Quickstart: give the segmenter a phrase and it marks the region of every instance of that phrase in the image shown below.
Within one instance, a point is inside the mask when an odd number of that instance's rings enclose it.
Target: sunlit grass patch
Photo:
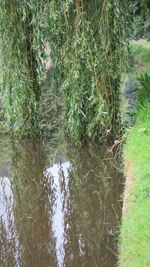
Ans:
[[[132,174],[133,178],[132,185],[132,192],[130,192],[128,200],[130,204],[130,206],[126,214],[123,215],[123,219],[120,240],[121,245],[120,256],[120,267],[148,267],[150,262],[150,255],[149,251],[150,245],[150,183],[150,103],[148,102],[141,107],[137,116],[137,120],[135,125],[129,132],[126,145],[125,144],[124,155],[125,162],[130,161],[132,166]]]

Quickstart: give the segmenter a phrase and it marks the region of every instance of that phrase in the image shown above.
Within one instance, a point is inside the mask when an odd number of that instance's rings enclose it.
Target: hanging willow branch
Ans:
[[[41,92],[41,82],[44,71],[41,62],[43,37],[41,30],[42,24],[42,20],[45,10],[45,1],[35,0],[29,1],[31,0],[12,0],[4,1],[0,0],[0,43],[2,64],[3,76],[3,97],[5,109],[6,121],[6,127],[16,134],[23,135],[32,135],[39,134],[38,119],[38,110]]]
[[[0,35],[3,64],[3,96],[5,105],[7,124],[13,131],[21,133],[39,133],[38,120],[38,110],[41,92],[41,84],[43,73],[44,73],[41,62],[43,58],[42,46],[49,41],[53,61],[52,88],[62,93],[66,103],[66,108],[67,132],[76,143],[80,142],[86,137],[97,139],[113,137],[118,133],[119,127],[119,84],[125,60],[126,50],[126,39],[127,35],[124,5],[125,0],[93,0],[40,0],[12,0],[4,1],[0,0]]]
[[[95,1],[81,0],[72,1],[74,0],[57,1],[51,0],[49,10],[50,40],[52,51],[54,65],[53,76],[53,87],[62,89],[66,97],[67,107],[66,112],[68,133],[75,142],[80,142],[86,136],[98,139],[103,138],[108,138],[111,136],[115,136],[119,129],[120,124],[119,111],[119,85],[127,53],[126,46],[127,30],[126,26],[124,1],[112,0]]]

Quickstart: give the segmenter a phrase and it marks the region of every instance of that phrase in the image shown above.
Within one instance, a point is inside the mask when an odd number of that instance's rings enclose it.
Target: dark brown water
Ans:
[[[43,143],[44,142],[31,141],[21,142],[1,139],[0,142],[0,267],[83,267],[111,267],[116,266],[117,260],[116,256],[117,250],[117,243],[116,236],[121,215],[121,208],[120,195],[122,192],[122,176],[118,169],[119,164],[106,150],[99,147],[88,146],[78,149],[70,145],[54,145],[49,142]]]

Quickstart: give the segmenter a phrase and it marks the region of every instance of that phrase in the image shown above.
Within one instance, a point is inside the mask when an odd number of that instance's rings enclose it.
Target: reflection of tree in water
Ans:
[[[10,144],[9,139],[5,138],[7,139],[0,139],[0,266],[4,267],[9,266],[17,266],[16,261],[16,256],[17,258],[16,251],[17,246],[16,241],[17,237],[14,225],[14,219],[12,210],[13,202],[13,198],[11,188],[11,181],[9,177],[8,179],[10,160],[11,162],[10,149]]]
[[[16,254],[17,246],[17,237],[14,225],[14,220],[12,210],[12,204],[13,204],[11,195],[9,198],[5,192],[5,183],[3,183],[3,180],[0,180],[1,192],[0,197],[0,201],[2,197],[3,199],[3,200],[2,204],[5,205],[7,214],[5,214],[6,216],[1,215],[0,220],[0,266],[4,267],[11,266],[18,266],[17,263],[17,252]],[[1,195],[2,193],[3,191],[3,196]]]
[[[51,189],[51,181],[42,175],[45,167],[46,161],[42,145],[41,143],[34,142],[30,143],[25,142],[23,143],[14,143],[12,151],[12,165],[11,169],[12,185],[12,189],[15,203],[13,209],[15,228],[18,235],[18,240],[16,237],[16,242],[14,250],[14,258],[16,258],[17,252],[17,243],[19,243],[19,250],[18,264],[8,265],[6,262],[6,266],[21,266],[30,267],[28,266],[43,267],[49,266],[49,262],[56,267],[55,240],[52,231],[52,224],[51,220],[52,214],[52,206],[54,202],[54,195]],[[4,228],[2,233],[5,233]],[[13,242],[10,246],[15,244]]]
[[[84,148],[81,152],[73,151],[69,155],[72,165],[72,167],[70,171],[68,189],[68,196],[66,200],[65,199],[67,208],[65,214],[65,243],[64,241],[65,259],[64,266],[85,266],[89,267],[98,266],[98,267],[113,266],[116,262],[115,251],[116,253],[116,248],[114,240],[114,232],[116,232],[118,223],[118,219],[121,215],[121,209],[120,204],[118,201],[119,197],[118,195],[120,191],[117,187],[121,185],[121,180],[113,165],[113,160],[109,161],[103,160],[103,156],[97,150],[97,153],[91,149]]]
[[[0,266],[7,267],[64,267],[92,267],[96,266],[101,267],[112,267],[116,263],[114,254],[116,250],[113,234],[117,230],[118,220],[121,212],[119,198],[121,180],[120,176],[114,167],[114,160],[104,160],[105,155],[101,155],[100,148],[85,147],[78,150],[71,148],[67,148],[67,157],[70,161],[66,161],[66,157],[57,154],[54,163],[49,166],[46,161],[47,156],[54,154],[47,151],[48,155],[45,152],[45,147],[39,142],[14,142],[11,147],[11,155],[10,186],[12,190],[12,199],[10,199],[6,191],[3,198],[7,207],[7,224],[3,217],[0,222]]]

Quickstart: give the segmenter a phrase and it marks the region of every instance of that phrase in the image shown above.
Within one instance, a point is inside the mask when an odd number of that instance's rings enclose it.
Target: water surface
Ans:
[[[79,149],[69,144],[52,144],[51,142],[29,141],[14,141],[7,139],[0,139],[0,267],[111,267],[116,266],[117,241],[116,237],[121,214],[121,206],[120,195],[122,192],[122,176],[119,170],[119,164],[106,149],[99,146],[87,145]]]

